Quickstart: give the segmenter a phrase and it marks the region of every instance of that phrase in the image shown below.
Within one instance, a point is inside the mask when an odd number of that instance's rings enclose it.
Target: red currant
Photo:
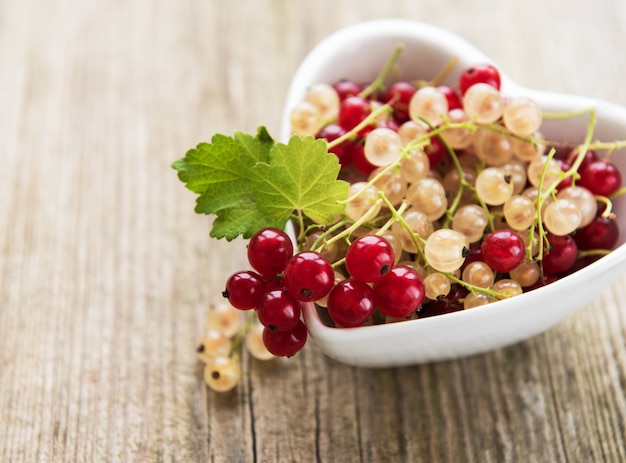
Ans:
[[[456,90],[449,86],[442,85],[437,88],[442,93],[443,93],[447,100],[448,104],[448,110],[450,111],[454,109],[462,109],[463,107],[462,103],[462,99],[460,95]]]
[[[327,259],[317,252],[309,251],[305,251],[293,256],[287,264],[284,274],[284,283],[287,290],[295,299],[305,302],[310,302],[318,300],[328,294],[334,283],[334,271]]]
[[[382,100],[383,103],[390,103],[393,109],[395,118],[401,123],[409,120],[408,105],[413,95],[416,91],[416,87],[412,83],[404,81],[399,81],[390,85],[383,95]]]
[[[371,112],[371,104],[369,100],[356,96],[352,96],[344,100],[340,105],[338,117],[338,122],[341,127],[348,131],[354,128],[368,117]],[[363,136],[375,126],[371,125],[371,129],[367,127],[359,131],[358,135]]]
[[[371,316],[375,309],[373,297],[373,290],[368,284],[354,279],[348,279],[342,281],[335,285],[328,295],[327,306],[329,315],[333,321],[342,327],[355,327],[360,326]]]
[[[434,300],[424,304],[419,311],[419,318],[423,318],[450,313],[458,311],[463,310],[463,305],[461,304],[451,302],[446,299],[440,300]]]
[[[447,152],[446,146],[441,138],[438,135],[430,137],[430,144],[425,146],[423,151],[427,156],[430,163],[431,169],[435,168],[439,163],[443,161],[446,156]]]
[[[461,74],[459,80],[459,86],[460,92],[464,95],[469,87],[477,83],[485,83],[490,85],[499,90],[501,83],[501,79],[499,71],[491,64],[479,64],[465,69]]]
[[[391,119],[380,121],[378,122],[377,126],[379,127],[388,128],[396,132],[398,132],[399,128],[399,124],[397,119],[395,118],[389,118]]]
[[[353,164],[357,171],[364,175],[368,175],[378,168],[369,162],[365,156],[363,144],[358,142],[353,142],[350,147],[350,156]]]
[[[500,229],[492,232],[487,235],[481,244],[481,252],[482,260],[495,271],[504,273],[509,272],[523,261],[525,250],[523,240],[519,234],[509,229]]]
[[[555,274],[561,273],[570,269],[576,261],[578,249],[575,241],[571,235],[558,236],[548,233],[547,238],[550,245],[541,262],[545,272]]]
[[[416,271],[408,266],[399,265],[392,268],[382,279],[375,283],[373,287],[374,295],[374,301],[377,308],[387,315],[392,317],[403,318],[412,314],[422,304],[425,294],[425,287],[422,279]]]
[[[250,240],[248,244],[247,253],[248,261],[253,268],[262,275],[267,278],[282,273],[287,263],[293,254],[293,244],[290,238],[284,231],[274,228],[266,228],[257,232]]]
[[[264,292],[264,283],[262,277],[254,271],[241,271],[233,274],[227,279],[225,291],[221,294],[228,299],[232,306],[241,310],[249,310],[255,308],[258,304],[263,296]]]
[[[592,150],[587,150],[580,165],[578,169],[579,173],[591,163],[595,161],[600,160],[596,152]],[[568,151],[564,158],[564,160],[570,165],[574,163],[579,153],[579,148],[575,148]]]
[[[257,315],[261,324],[274,331],[288,331],[294,328],[301,315],[301,309],[298,301],[294,298],[285,290],[274,290],[264,294],[264,295],[257,307]]]
[[[579,185],[586,188],[595,195],[604,196],[608,197],[614,193],[620,188],[622,181],[621,173],[617,167],[609,161],[598,160],[589,163],[584,168],[579,170],[581,177],[579,181]]]
[[[328,150],[336,155],[341,165],[345,166],[351,163],[351,149],[350,145],[354,142],[350,140],[346,140],[337,145],[334,146]],[[347,132],[344,128],[337,124],[328,124],[319,131],[315,138],[322,138],[330,142],[335,140],[346,134]]]
[[[298,320],[294,328],[288,331],[274,331],[267,327],[264,328],[263,333],[263,341],[269,352],[276,356],[283,356],[288,357],[292,356],[302,349],[306,343],[307,337],[308,336],[305,324],[300,320]]]
[[[617,242],[619,235],[619,228],[615,219],[611,217],[607,217],[597,216],[593,221],[583,228],[576,231],[573,236],[579,249],[583,250],[602,249],[609,250],[613,248]]]
[[[349,273],[353,278],[364,282],[371,283],[378,281],[388,273],[393,266],[395,257],[393,248],[389,242],[383,237],[376,235],[364,235],[351,243],[346,253],[346,267]]]
[[[332,85],[339,96],[341,102],[342,101],[353,96],[357,96],[362,90],[361,86],[353,81],[347,80],[341,80]]]

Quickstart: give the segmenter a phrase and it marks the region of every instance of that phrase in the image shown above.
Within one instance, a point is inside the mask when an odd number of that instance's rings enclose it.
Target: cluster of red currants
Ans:
[[[292,241],[284,231],[273,228],[265,228],[256,233],[248,243],[247,254],[249,263],[254,270],[245,270],[234,273],[228,279],[223,294],[235,308],[242,310],[255,310],[259,321],[263,326],[263,341],[268,350],[276,356],[291,356],[298,352],[306,343],[307,331],[301,316],[300,302],[311,300],[328,292],[333,281],[333,271],[329,262],[318,254],[309,252],[295,254]]]

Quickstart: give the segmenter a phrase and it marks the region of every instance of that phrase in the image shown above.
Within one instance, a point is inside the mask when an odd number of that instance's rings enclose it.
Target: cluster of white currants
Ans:
[[[219,305],[211,305],[207,313],[205,330],[196,347],[197,357],[204,365],[203,375],[205,383],[213,390],[223,392],[233,389],[239,382],[241,377],[241,367],[239,355],[242,341],[247,351],[255,358],[262,360],[269,360],[274,357],[266,348],[262,338],[263,327],[253,316],[244,320],[240,311],[236,309],[226,302]]]

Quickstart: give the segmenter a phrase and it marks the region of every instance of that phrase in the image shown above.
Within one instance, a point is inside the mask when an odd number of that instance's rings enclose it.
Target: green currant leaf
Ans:
[[[269,151],[274,142],[265,128],[260,127],[256,136],[237,132],[231,137],[220,134],[214,135],[210,143],[199,143],[195,149],[189,150],[183,158],[173,163],[172,167],[178,171],[179,179],[192,191],[201,195],[197,200],[196,212],[209,214],[214,213],[224,208],[235,207],[250,196],[252,188],[250,180],[254,175],[252,169],[256,163],[266,161],[269,156]]]
[[[335,220],[335,214],[343,213],[344,207],[339,201],[346,199],[349,187],[348,182],[337,180],[340,167],[337,157],[328,153],[326,141],[309,137],[293,136],[287,144],[277,143],[271,149],[268,162],[260,162],[255,167],[257,177],[253,188],[259,209],[267,215],[286,221],[297,211],[317,222],[330,223]]]
[[[195,212],[200,213],[217,215],[210,236],[232,240],[240,234],[247,238],[253,235],[257,230],[266,226],[284,226],[284,221],[281,223],[273,217],[266,216],[257,206],[253,191],[255,173],[252,168],[259,162],[263,162],[269,160],[269,151],[275,143],[264,127],[260,127],[255,137],[238,131],[231,137],[219,134],[212,137],[211,143],[201,143],[186,153],[185,157],[174,162],[171,166],[178,172],[178,176],[188,189],[200,195],[196,201]]]
[[[261,213],[254,202],[247,207],[234,208],[221,210],[213,222],[212,227],[210,232],[210,236],[217,239],[225,238],[230,241],[241,234],[245,238],[249,238],[257,231],[266,227],[274,227],[282,229],[285,225],[285,221],[272,219]]]

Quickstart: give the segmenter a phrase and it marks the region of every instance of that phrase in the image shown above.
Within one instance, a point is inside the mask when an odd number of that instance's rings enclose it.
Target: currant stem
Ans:
[[[337,230],[345,226],[347,222],[344,218],[330,227],[320,236],[316,240],[311,247],[312,250],[319,250],[317,251],[323,250],[327,245],[328,247],[328,242],[326,241],[326,237],[333,234]]]
[[[376,234],[381,235],[390,228],[397,219],[395,217],[401,217],[404,212],[408,209],[408,204],[404,200],[397,210],[390,204],[384,193],[381,192],[385,202],[385,203],[391,211],[392,215],[391,219],[387,221],[384,225],[380,227]]]
[[[577,254],[578,258],[598,256],[603,256],[607,255],[611,253],[611,250],[603,249],[592,249],[594,250],[579,251]]]
[[[450,157],[459,176],[459,188],[455,197],[451,204],[446,211],[446,218],[443,225],[446,229],[453,217],[453,216],[459,205],[465,188],[471,186],[466,180],[458,157],[456,153],[445,139],[437,134],[433,135],[439,137],[446,151]],[[429,134],[432,138],[432,133],[437,131],[431,124],[424,120],[422,121],[430,127],[431,131]],[[443,125],[450,129],[454,124],[450,124],[449,122]]]
[[[589,144],[588,149],[591,150],[609,150],[611,151],[617,149],[626,148],[626,139],[621,141],[609,142],[594,142]]]
[[[386,112],[390,112],[393,110],[389,104],[384,104],[373,111],[362,121],[348,132],[330,142],[327,142],[327,149],[329,150],[347,140],[353,139],[359,131],[366,127],[375,121],[377,117]]]
[[[584,108],[584,109],[568,111],[558,112],[544,112],[542,115],[543,119],[550,120],[557,120],[571,118],[591,113],[595,112],[595,108]]]
[[[609,198],[602,196],[596,195],[595,198],[598,202],[601,202],[605,204],[605,208],[601,215],[602,218],[609,218],[612,214],[612,202]]]
[[[384,87],[384,82],[387,76],[394,66],[398,60],[405,47],[404,43],[399,43],[395,48],[392,53],[390,57],[374,81],[357,95],[362,98],[366,98],[376,91]]]
[[[615,198],[626,193],[626,187],[622,187],[610,196],[611,199]]]
[[[441,85],[445,79],[459,62],[459,58],[457,56],[453,56],[439,72],[430,80],[423,80],[419,79],[412,82],[418,88],[426,86],[431,86],[435,87]]]
[[[509,295],[504,293],[500,293],[491,289],[477,286],[466,282],[456,277],[450,273],[442,273],[452,281],[463,286],[469,290],[472,294],[476,294],[476,292],[479,292],[501,299],[512,297]]]
[[[349,227],[345,229],[341,232],[326,241],[319,247],[312,249],[315,253],[321,251],[322,246],[327,246],[336,242],[340,240],[348,237],[356,230],[362,225],[372,218],[378,213],[379,205],[377,200],[362,216]]]

